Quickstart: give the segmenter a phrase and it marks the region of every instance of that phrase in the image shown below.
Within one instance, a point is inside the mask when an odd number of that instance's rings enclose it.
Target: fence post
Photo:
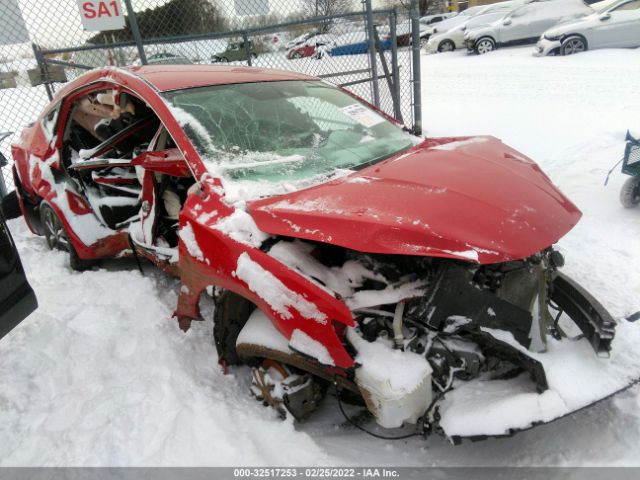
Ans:
[[[373,18],[371,0],[364,0],[366,8],[366,18],[368,37],[368,48],[369,52],[372,81],[373,95],[373,103],[376,107],[380,108],[380,101],[378,80],[375,41],[374,31],[375,27],[373,22]]]
[[[248,36],[246,31],[242,31],[243,44],[245,53],[247,60],[247,65],[252,67],[251,54],[248,41]]]
[[[416,135],[422,135],[422,103],[421,88],[420,49],[419,18],[420,14],[419,7],[419,0],[411,0],[410,12],[411,24],[412,48],[413,94],[414,120],[413,133]]]
[[[49,77],[47,65],[43,55],[42,54],[39,47],[34,43],[32,43],[32,47],[37,64],[41,75],[44,80],[43,84],[45,88],[48,97],[50,101],[53,100],[53,93],[50,85],[48,82]]]
[[[402,116],[400,102],[400,84],[398,60],[397,41],[397,14],[395,8],[390,16],[390,29],[391,51],[391,55],[393,86],[393,91],[390,92],[392,96],[394,108],[394,115],[397,120],[402,121]]]
[[[136,44],[142,66],[147,64],[147,60],[142,41],[141,36],[137,22],[137,18],[132,6],[130,0],[123,0],[125,4],[127,10],[129,22],[130,27],[132,32],[133,38]]]

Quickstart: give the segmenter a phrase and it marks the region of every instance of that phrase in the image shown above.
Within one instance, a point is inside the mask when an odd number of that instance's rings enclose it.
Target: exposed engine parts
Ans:
[[[275,360],[265,359],[259,367],[252,367],[251,393],[266,406],[274,408],[282,418],[285,418],[288,412],[297,420],[301,420],[309,416],[318,406],[324,392],[322,387],[312,375],[307,373],[298,374],[293,372],[291,368]]]

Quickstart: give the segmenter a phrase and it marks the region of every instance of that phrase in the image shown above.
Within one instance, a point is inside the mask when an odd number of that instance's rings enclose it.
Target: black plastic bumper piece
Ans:
[[[568,315],[581,330],[592,346],[598,356],[608,357],[611,349],[611,344],[615,335],[616,321],[608,312],[593,296],[577,283],[563,273],[558,273],[553,283],[553,288],[550,299],[563,311]]]

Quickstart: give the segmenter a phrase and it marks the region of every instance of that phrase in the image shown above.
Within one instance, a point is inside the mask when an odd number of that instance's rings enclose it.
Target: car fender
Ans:
[[[182,285],[175,314],[182,328],[186,330],[191,320],[199,318],[198,300],[202,292],[211,285],[229,290],[251,301],[268,317],[279,332],[289,340],[297,329],[326,349],[335,367],[346,369],[354,365],[353,360],[342,344],[334,327],[334,322],[354,327],[354,321],[346,305],[320,286],[260,250],[258,242],[252,244],[232,238],[220,228],[220,222],[236,212],[234,208],[226,204],[220,194],[220,181],[208,178],[203,183],[203,191],[189,195],[180,216],[179,262]],[[249,266],[251,278],[243,274],[242,268]]]

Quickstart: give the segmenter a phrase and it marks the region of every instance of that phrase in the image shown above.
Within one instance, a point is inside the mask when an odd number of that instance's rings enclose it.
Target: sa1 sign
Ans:
[[[80,11],[83,27],[85,31],[94,31],[117,30],[125,27],[125,22],[120,0],[77,0]]]

